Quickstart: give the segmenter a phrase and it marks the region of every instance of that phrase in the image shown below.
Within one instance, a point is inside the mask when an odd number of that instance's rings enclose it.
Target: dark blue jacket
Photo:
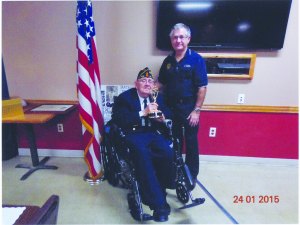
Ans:
[[[130,131],[133,127],[137,127],[141,126],[142,119],[139,115],[139,111],[141,111],[140,103],[136,88],[132,88],[122,93],[115,99],[112,111],[112,119],[114,123],[115,123],[125,131]],[[166,118],[171,119],[171,112],[164,103],[161,95],[159,94],[157,98],[157,104],[159,105],[158,109],[162,111],[165,117]],[[152,126],[159,128],[162,124],[159,122],[153,121]],[[153,102],[153,100],[150,96],[150,101]]]

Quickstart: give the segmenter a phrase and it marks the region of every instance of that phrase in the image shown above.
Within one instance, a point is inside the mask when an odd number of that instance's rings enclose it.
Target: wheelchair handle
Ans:
[[[172,128],[172,120],[170,119],[165,119],[164,124],[165,122],[166,127],[170,129]]]
[[[165,119],[164,121],[165,125],[167,128],[170,136],[174,135],[172,133],[172,127],[173,123],[171,119]]]

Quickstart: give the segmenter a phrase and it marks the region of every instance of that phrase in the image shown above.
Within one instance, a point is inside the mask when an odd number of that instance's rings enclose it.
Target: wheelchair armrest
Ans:
[[[117,136],[123,138],[125,137],[125,135],[121,128],[116,125],[118,124],[115,124],[111,119],[110,122],[109,120],[105,126],[104,125],[104,130],[107,135],[116,137]]]
[[[122,129],[116,124],[111,120],[107,122],[107,123],[104,127],[104,131],[107,135],[112,136],[117,136],[123,138],[126,136]],[[168,129],[167,130],[167,132],[163,131],[163,133],[167,133],[168,136],[172,136],[172,127],[173,123],[171,119],[165,119],[164,123],[163,124],[164,128]]]

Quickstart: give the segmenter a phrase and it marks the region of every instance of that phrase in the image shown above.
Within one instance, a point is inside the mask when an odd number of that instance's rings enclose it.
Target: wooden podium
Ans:
[[[5,208],[16,209],[20,207],[25,207],[25,209],[23,212],[17,219],[14,223],[15,224],[57,224],[57,220],[59,204],[59,196],[55,195],[53,195],[49,197],[49,198],[42,206],[42,207],[37,206],[25,205],[5,205],[7,204],[2,205],[2,211],[5,211]],[[3,214],[3,220],[4,220],[7,215]]]

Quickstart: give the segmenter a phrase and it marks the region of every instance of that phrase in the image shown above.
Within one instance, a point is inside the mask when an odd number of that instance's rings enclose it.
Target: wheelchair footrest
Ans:
[[[204,203],[205,202],[205,198],[197,198],[193,200],[192,199],[192,203],[185,205],[179,208],[180,209],[184,209],[193,207]]]

